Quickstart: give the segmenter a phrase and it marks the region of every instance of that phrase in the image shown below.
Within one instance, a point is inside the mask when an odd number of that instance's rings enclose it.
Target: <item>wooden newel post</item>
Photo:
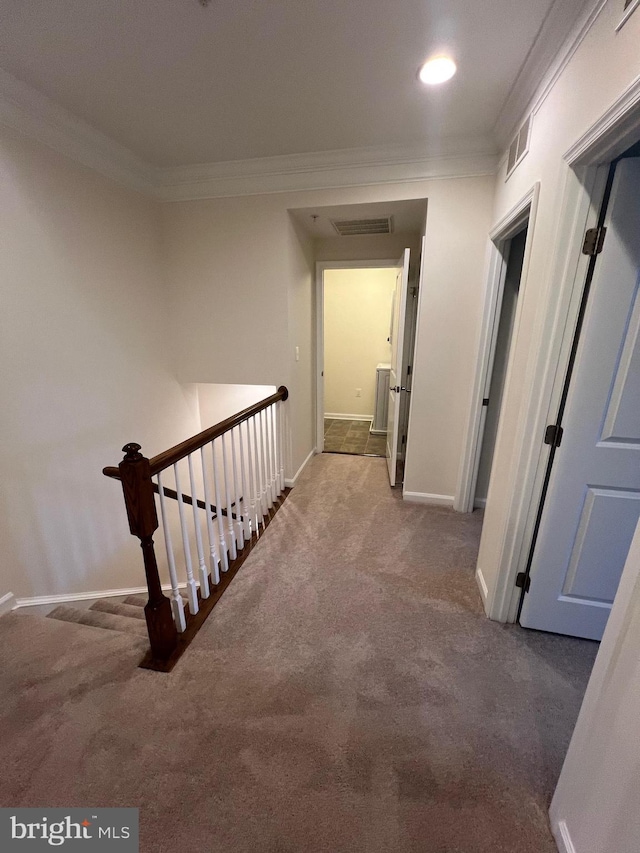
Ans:
[[[141,446],[132,442],[123,447],[125,457],[119,465],[120,475],[131,534],[140,538],[149,595],[148,602],[144,608],[151,648],[152,656],[160,660],[166,660],[177,646],[177,630],[172,617],[170,601],[163,593],[159,575],[152,537],[158,525],[154,493],[149,460],[140,453]]]

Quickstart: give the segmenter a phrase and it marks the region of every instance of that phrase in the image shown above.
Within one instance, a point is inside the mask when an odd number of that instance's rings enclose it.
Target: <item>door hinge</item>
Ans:
[[[516,587],[523,589],[525,593],[529,592],[531,580],[529,575],[524,572],[519,572],[516,577]]]
[[[586,232],[582,249],[583,254],[590,256],[596,256],[602,252],[602,251],[607,228],[603,226],[589,229]]]
[[[411,375],[412,371],[412,365],[408,365],[407,368],[407,376]]]
[[[404,445],[406,441],[406,435],[403,435],[402,437],[401,444]]]
[[[563,429],[560,425],[551,424],[546,427],[544,439],[544,443],[553,447],[559,447],[561,443],[563,435]]]
[[[487,407],[489,404],[489,398],[483,398],[482,405],[483,407]]]

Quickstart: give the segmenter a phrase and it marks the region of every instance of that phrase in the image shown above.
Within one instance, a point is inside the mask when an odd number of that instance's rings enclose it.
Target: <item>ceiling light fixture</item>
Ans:
[[[444,56],[438,56],[429,60],[421,67],[418,75],[420,80],[424,83],[430,85],[436,85],[451,79],[456,72],[456,64],[450,57]]]

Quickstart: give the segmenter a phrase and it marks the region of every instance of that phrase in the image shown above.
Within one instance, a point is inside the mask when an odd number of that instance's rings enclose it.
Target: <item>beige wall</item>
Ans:
[[[123,444],[137,440],[149,456],[159,452],[200,429],[196,393],[175,382],[167,353],[167,315],[160,283],[158,210],[154,202],[126,190],[42,146],[3,129],[0,138],[0,237],[2,261],[0,268],[0,395],[3,403],[0,421],[0,486],[3,510],[0,519],[0,596],[11,591],[18,597],[79,592],[144,585],[139,545],[129,533],[120,485],[102,476],[102,467],[119,463]]]
[[[391,356],[391,347],[388,341],[390,327],[392,295],[395,288],[397,269],[329,269],[324,272],[324,409],[326,414],[350,414],[373,418],[375,393],[376,367],[379,362],[388,362]],[[359,387],[362,396],[355,396]]]
[[[550,350],[549,320],[556,313],[568,249],[563,234],[563,224],[568,219],[562,203],[569,192],[574,192],[579,183],[564,159],[565,153],[640,75],[640,13],[636,13],[617,34],[615,28],[621,16],[622,2],[605,3],[599,16],[533,118],[532,134],[529,153],[506,182],[504,160],[496,181],[496,198],[492,218],[496,223],[540,180],[540,192],[538,210],[534,228],[528,277],[525,290],[520,293],[520,325],[514,343],[497,438],[478,563],[488,590],[487,603],[489,608],[495,594],[503,542],[515,527],[514,508],[522,491],[523,465],[537,443],[526,433],[530,425],[529,406],[538,404],[534,381],[541,376]]]

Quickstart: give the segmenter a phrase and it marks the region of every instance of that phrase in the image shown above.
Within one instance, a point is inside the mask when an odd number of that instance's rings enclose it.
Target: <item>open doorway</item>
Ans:
[[[397,273],[394,267],[387,265],[379,267],[347,267],[324,270],[323,295],[324,409],[323,413],[324,452],[377,456],[384,456],[387,427],[387,415],[391,346],[392,305]]]
[[[506,262],[505,276],[500,311],[496,312],[495,347],[487,397],[483,398],[483,406],[486,410],[483,436],[480,445],[478,471],[474,496],[474,508],[485,508],[488,492],[507,369],[512,342],[522,274],[528,226],[528,222],[512,237],[504,242],[503,251]]]

